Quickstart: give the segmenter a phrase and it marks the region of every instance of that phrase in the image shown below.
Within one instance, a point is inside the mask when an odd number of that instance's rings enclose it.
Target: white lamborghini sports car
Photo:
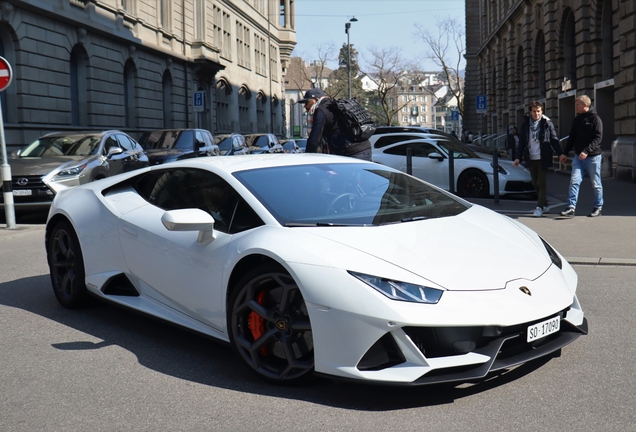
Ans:
[[[374,163],[329,155],[285,154],[244,158],[224,157],[190,159],[133,171],[60,192],[52,204],[46,227],[46,249],[54,292],[61,305],[71,308],[85,304],[89,294],[228,342],[246,365],[263,378],[274,381],[297,381],[312,373],[377,383],[420,384],[470,380],[541,357],[558,355],[561,348],[587,332],[587,322],[576,295],[577,275],[564,258],[532,230],[509,218],[463,200],[400,171]]]

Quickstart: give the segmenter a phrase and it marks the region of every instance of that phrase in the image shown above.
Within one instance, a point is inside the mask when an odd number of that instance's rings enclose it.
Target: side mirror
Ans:
[[[122,148],[113,146],[109,148],[107,154],[107,158],[110,158],[115,155],[123,153],[123,149]]]
[[[441,162],[445,159],[444,158],[440,153],[437,152],[433,152],[428,155],[428,157],[431,159],[435,159]]]
[[[189,209],[183,209],[167,211],[164,213],[161,219],[162,224],[170,231],[199,231],[197,243],[203,245],[210,243],[215,239],[214,232],[214,218],[206,212],[200,209],[191,208]]]

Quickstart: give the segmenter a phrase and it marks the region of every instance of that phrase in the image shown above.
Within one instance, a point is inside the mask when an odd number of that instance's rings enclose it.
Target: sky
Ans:
[[[465,0],[295,0],[296,18],[296,34],[297,44],[292,55],[299,56],[308,61],[312,60],[312,53],[316,52],[318,47],[333,43],[336,57],[341,45],[347,43],[347,36],[345,32],[345,23],[355,16],[358,22],[352,22],[349,36],[351,45],[359,52],[359,63],[364,67],[364,56],[368,56],[368,48],[399,48],[404,59],[413,60],[421,58],[426,46],[413,34],[417,31],[416,24],[429,28],[432,33],[436,35],[436,18],[444,19],[450,17],[457,19],[462,26],[465,22]],[[430,61],[422,62],[423,69],[430,70],[438,69]],[[337,61],[328,65],[332,68],[337,68]]]

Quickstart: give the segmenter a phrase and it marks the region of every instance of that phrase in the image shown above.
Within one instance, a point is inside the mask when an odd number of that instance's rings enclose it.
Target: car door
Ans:
[[[426,141],[410,141],[403,143],[394,145],[387,148],[382,152],[393,161],[390,165],[404,172],[407,172],[406,161],[407,148],[411,148],[412,158],[412,175],[444,189],[449,189],[448,167],[447,158],[441,161],[437,159],[430,159],[429,154],[436,153],[442,155],[441,151],[431,143]]]
[[[150,205],[135,209],[123,215],[120,222],[120,233],[122,250],[129,269],[139,282],[144,294],[186,315],[219,331],[225,331],[225,291],[223,285],[227,249],[232,236],[227,233],[230,221],[239,201],[239,196],[230,185],[212,173],[202,170],[176,168],[147,173],[138,183],[138,192],[146,198]],[[169,231],[160,221],[165,211],[198,207],[211,214],[215,220],[214,232],[215,238],[211,243],[201,245],[197,242],[198,232]]]

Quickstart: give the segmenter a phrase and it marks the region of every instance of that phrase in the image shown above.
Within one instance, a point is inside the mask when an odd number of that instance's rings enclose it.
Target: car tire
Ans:
[[[230,340],[234,350],[250,369],[265,380],[280,384],[302,382],[312,375],[314,364],[313,341],[308,311],[299,288],[294,280],[281,266],[274,264],[266,264],[255,268],[249,272],[237,283],[230,296],[228,311],[228,324]]]
[[[83,257],[77,235],[69,222],[61,221],[54,226],[48,244],[47,255],[51,281],[54,293],[60,304],[67,308],[76,308],[84,306],[89,302],[89,297],[85,283],[85,271]]]
[[[471,169],[463,172],[461,174],[458,178],[457,185],[458,196],[472,198],[489,198],[489,183],[485,174],[479,170]]]

